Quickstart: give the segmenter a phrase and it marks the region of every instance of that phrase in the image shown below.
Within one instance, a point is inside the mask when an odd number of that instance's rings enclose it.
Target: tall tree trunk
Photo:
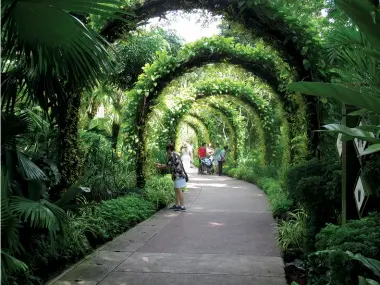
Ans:
[[[117,149],[118,135],[119,137],[120,128],[120,124],[116,121],[114,120],[112,124],[112,149],[116,150]]]
[[[61,175],[61,183],[51,194],[51,198],[58,199],[62,192],[72,184],[76,182],[78,178],[81,174],[83,169],[83,163],[78,146],[78,134],[79,112],[81,97],[81,90],[68,90],[67,97],[61,104],[58,112],[59,144],[59,164]]]

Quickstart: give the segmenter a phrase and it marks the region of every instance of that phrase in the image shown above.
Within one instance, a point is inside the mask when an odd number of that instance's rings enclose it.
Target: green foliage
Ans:
[[[92,172],[85,184],[92,189],[91,193],[86,196],[89,200],[101,201],[99,200],[113,198],[126,193],[135,188],[135,181],[134,164],[129,161],[129,156],[125,155],[124,153],[119,157],[116,152],[111,149],[111,142],[102,135],[91,132],[83,132],[80,139],[81,147],[85,157],[85,168]]]
[[[340,166],[338,162],[329,160],[321,161],[314,159],[309,161],[299,164],[290,168],[287,178],[287,188],[289,192],[289,197],[302,207],[306,212],[308,216],[308,231],[309,237],[308,246],[309,250],[313,249],[314,241],[315,236],[326,223],[337,221],[341,206],[341,196],[340,185],[341,181]]]
[[[150,178],[147,182],[144,189],[144,194],[146,199],[151,202],[155,204],[157,209],[167,206],[174,201],[175,195],[173,187],[173,183],[170,175],[167,175],[163,177],[158,176]]]
[[[63,237],[52,240],[45,235],[38,234],[33,236],[27,252],[23,256],[22,260],[25,260],[29,268],[23,275],[19,275],[18,284],[28,284],[27,280],[33,278],[34,280],[33,284],[43,284],[43,281],[62,270],[67,266],[80,259],[100,245],[112,239],[138,223],[150,217],[156,210],[155,205],[139,196],[130,195],[117,198],[112,200],[104,201],[95,206],[86,207],[80,210],[75,214],[70,216],[69,222],[64,226],[65,234]]]
[[[161,28],[157,28],[149,31],[141,30],[128,34],[116,45],[115,50],[117,61],[115,71],[111,74],[110,79],[111,83],[124,90],[132,88],[138,77],[141,72],[142,67],[146,64],[151,64],[157,57],[159,52],[167,51],[171,54],[175,55],[182,44],[182,40],[172,32],[164,30]]]
[[[286,251],[290,249],[305,249],[306,247],[305,242],[307,238],[307,214],[302,210],[298,210],[288,214],[288,218],[285,220],[280,220],[277,225],[278,237],[277,241],[279,246],[282,251]]]
[[[263,178],[258,181],[257,185],[267,194],[271,209],[275,218],[283,218],[286,214],[286,213],[292,209],[294,204],[293,200],[289,198],[286,188],[279,183],[278,180],[271,178]]]
[[[380,259],[380,218],[379,214],[372,214],[360,220],[352,220],[348,222],[346,226],[329,225],[324,228],[317,236],[316,248],[319,250],[335,250],[339,249],[345,251],[350,251],[354,253],[359,253],[367,257],[378,259]]]
[[[350,285],[355,283],[359,275],[370,278],[377,278],[367,271],[363,267],[358,265],[346,251],[349,251],[354,253],[363,255],[369,258],[380,259],[380,215],[374,213],[360,220],[349,220],[345,226],[327,225],[317,236],[316,247],[318,251],[309,256],[309,279],[312,284],[339,284]]]
[[[31,100],[38,102],[44,110],[60,105],[68,98],[63,89],[77,90],[84,87],[92,88],[96,86],[99,79],[104,77],[111,68],[111,58],[108,48],[108,43],[90,28],[86,26],[72,14],[76,13],[83,14],[91,13],[104,16],[120,18],[113,13],[121,11],[119,7],[110,6],[109,4],[121,4],[119,0],[97,1],[85,1],[71,0],[59,2],[48,0],[42,0],[37,5],[32,1],[24,1],[15,3],[11,1],[5,1],[1,2],[2,12],[2,32],[1,39],[3,44],[2,57],[4,63],[3,70],[6,80],[2,80],[2,97],[5,102],[12,103],[8,107],[16,102],[16,93],[23,93]],[[64,87],[62,82],[70,83]]]
[[[335,4],[349,16],[356,26],[352,27],[342,27],[333,31],[327,41],[331,61],[336,65],[335,71],[337,75],[337,83],[301,82],[297,82],[289,84],[288,89],[310,95],[337,99],[346,104],[353,105],[374,112],[379,116],[380,110],[380,85],[378,80],[379,76],[380,43],[378,36],[380,13],[370,1],[366,0],[363,1],[359,0],[350,1],[342,0],[337,0]],[[373,143],[368,149],[364,151],[361,155],[365,155],[380,151],[379,129],[380,129],[378,118],[376,125],[354,128],[348,128],[344,125],[334,124],[324,126],[332,132],[342,133],[346,139],[358,138]],[[373,130],[376,135],[371,133]]]

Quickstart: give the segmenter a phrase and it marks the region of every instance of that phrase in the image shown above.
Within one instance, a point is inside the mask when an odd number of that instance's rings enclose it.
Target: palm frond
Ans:
[[[24,271],[28,270],[28,266],[25,263],[18,259],[14,257],[2,249],[1,252],[1,275],[3,283],[6,279],[7,279],[9,274],[12,274],[17,272]]]
[[[19,233],[18,229],[22,226],[15,215],[11,212],[9,204],[10,183],[8,175],[5,174],[4,169],[1,169],[1,229],[2,247],[10,250],[10,252],[18,253],[22,251],[22,247],[19,241]]]
[[[6,114],[2,112],[1,115],[1,124],[2,126],[1,131],[2,145],[2,149],[6,149],[11,148],[15,145],[17,140],[23,137],[30,129],[31,124],[32,124],[30,119],[27,114],[13,115],[15,114]]]
[[[47,179],[47,178],[44,172],[34,163],[24,154],[20,152],[17,152],[17,155],[19,168],[21,172],[25,179],[30,180],[43,180]]]
[[[23,1],[2,1],[2,56],[4,60],[23,62],[33,81],[38,81],[44,76],[61,78],[75,85],[83,86],[95,86],[104,73],[111,68],[110,63],[110,55],[108,51],[108,45],[105,40],[92,30],[88,28],[69,12],[90,14],[114,17],[116,11],[120,12],[121,0],[44,0],[36,1],[27,0]]]
[[[55,205],[43,199],[38,201],[34,201],[23,197],[12,197],[10,205],[11,211],[15,214],[19,216],[20,220],[29,223],[30,226],[34,228],[44,228],[50,230],[48,231],[54,233],[61,229],[66,220],[66,214],[62,209]]]

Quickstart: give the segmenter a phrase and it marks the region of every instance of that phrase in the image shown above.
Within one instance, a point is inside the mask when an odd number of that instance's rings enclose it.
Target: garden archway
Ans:
[[[171,57],[166,54],[162,54],[153,64],[145,67],[144,73],[140,76],[135,88],[130,93],[133,101],[129,107],[132,107],[131,117],[136,119],[136,124],[131,124],[131,129],[125,131],[131,134],[136,134],[138,143],[136,147],[138,159],[137,172],[138,180],[143,184],[142,164],[144,160],[143,147],[145,119],[155,99],[166,83],[176,76],[183,73],[189,68],[201,65],[210,62],[218,62],[222,60],[226,60],[241,65],[263,79],[275,89],[279,91],[280,98],[287,102],[287,109],[291,112],[296,112],[300,109],[297,105],[302,102],[302,98],[295,100],[285,92],[285,86],[293,80],[293,75],[288,66],[279,58],[274,55],[268,56],[265,46],[258,46],[254,48],[234,43],[232,38],[216,38],[204,39],[184,48],[177,58]]]

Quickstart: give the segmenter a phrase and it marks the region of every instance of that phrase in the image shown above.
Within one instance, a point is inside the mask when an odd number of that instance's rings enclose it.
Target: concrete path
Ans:
[[[262,191],[252,184],[226,177],[199,175],[191,173],[186,197],[187,213],[174,212],[166,209],[161,211],[106,245],[80,263],[76,265],[48,284],[57,285],[81,284],[86,285],[157,285],[180,284],[187,285],[220,284],[237,285],[244,284],[267,285],[285,285],[283,264],[275,239],[275,223],[268,208],[268,202]]]

